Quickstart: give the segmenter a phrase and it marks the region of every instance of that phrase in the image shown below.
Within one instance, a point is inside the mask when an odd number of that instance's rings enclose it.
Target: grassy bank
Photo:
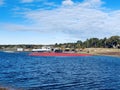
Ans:
[[[102,55],[115,56],[119,56],[120,58],[120,49],[116,49],[104,48],[87,48],[82,51],[95,55]]]

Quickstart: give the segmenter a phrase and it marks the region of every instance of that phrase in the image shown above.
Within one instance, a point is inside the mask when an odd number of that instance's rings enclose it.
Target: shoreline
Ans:
[[[120,49],[116,49],[104,48],[86,48],[82,51],[85,51],[87,53],[88,51],[89,54],[96,55],[109,56],[120,57]]]
[[[114,55],[106,54],[95,54],[93,55],[100,56],[105,56],[116,57],[120,58],[120,56],[118,55],[116,55],[112,54]]]
[[[91,54],[94,56],[105,56],[112,57],[116,57],[120,58],[120,56],[116,55],[112,55],[100,54]]]
[[[77,49],[80,51],[74,53],[78,54],[88,54],[95,55],[108,56],[120,57],[120,49],[106,48],[87,48],[83,49]],[[14,51],[4,51],[2,52],[14,53]],[[72,53],[70,52],[63,52],[66,53]],[[26,52],[26,51],[19,51],[22,52]],[[29,52],[33,53],[31,51],[27,51],[28,52]]]

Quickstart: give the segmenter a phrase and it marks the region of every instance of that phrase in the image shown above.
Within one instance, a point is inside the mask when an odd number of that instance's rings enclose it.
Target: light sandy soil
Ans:
[[[87,48],[82,51],[95,55],[105,55],[116,56],[120,56],[120,49],[116,49],[104,48]]]

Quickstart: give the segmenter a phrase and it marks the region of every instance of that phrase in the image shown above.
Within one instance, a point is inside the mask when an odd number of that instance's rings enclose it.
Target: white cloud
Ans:
[[[28,22],[27,25],[7,25],[7,28],[15,30],[30,30],[44,32],[48,33],[51,32],[58,34],[56,33],[60,33],[58,32],[73,36],[71,38],[71,39],[74,38],[84,39],[92,37],[101,37],[99,38],[107,37],[113,35],[120,35],[120,19],[119,21],[120,15],[120,10],[115,11],[111,11],[107,12],[107,11],[100,9],[102,8],[101,6],[103,2],[102,2],[99,0],[85,0],[84,2],[71,5],[70,4],[66,4],[68,7],[61,6],[61,7],[55,9],[49,10],[38,10],[26,12],[23,13],[23,17],[26,18],[27,21],[30,22],[30,26]],[[62,2],[69,1],[70,0],[66,0]],[[31,24],[32,22],[32,26]],[[70,8],[69,6],[70,5]]]
[[[23,0],[20,2],[25,3],[31,3],[35,0]]]
[[[40,2],[46,2],[46,0],[21,0],[21,3],[27,3]]]
[[[71,0],[65,0],[61,3],[66,6],[67,5],[73,5],[75,3]]]
[[[2,29],[6,30],[17,31],[39,31],[40,30],[38,26],[36,25],[26,25],[16,24],[6,23],[2,24],[4,23],[1,24],[0,22],[0,26],[1,26],[5,27]],[[6,28],[6,26],[7,26],[7,27]],[[42,33],[42,30],[41,31]]]
[[[104,2],[103,2],[100,0],[84,0],[84,2],[79,5],[90,8],[93,7],[91,8],[96,8],[101,6]]]
[[[120,21],[119,20],[120,16],[120,12],[118,11],[104,12],[106,11],[101,10],[100,5],[104,2],[102,2],[99,0],[87,0],[83,2],[69,7],[61,7],[53,10],[33,11],[25,13],[27,19],[35,23],[41,28],[38,30],[57,32],[57,31],[65,33],[70,34],[76,37],[81,37],[85,38],[94,37],[101,37],[113,35],[118,35],[116,34],[120,33],[120,24],[119,26]],[[99,5],[99,9],[98,7]]]
[[[4,3],[4,1],[2,0],[0,0],[0,5],[3,5]]]

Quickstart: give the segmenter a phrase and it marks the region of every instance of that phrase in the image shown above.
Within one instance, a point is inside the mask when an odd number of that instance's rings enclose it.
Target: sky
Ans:
[[[77,40],[81,40],[83,41],[89,38],[93,38],[95,37],[100,38],[109,37],[115,35],[120,35],[120,0],[0,0],[0,44],[52,44],[59,43],[72,42],[76,42]]]

